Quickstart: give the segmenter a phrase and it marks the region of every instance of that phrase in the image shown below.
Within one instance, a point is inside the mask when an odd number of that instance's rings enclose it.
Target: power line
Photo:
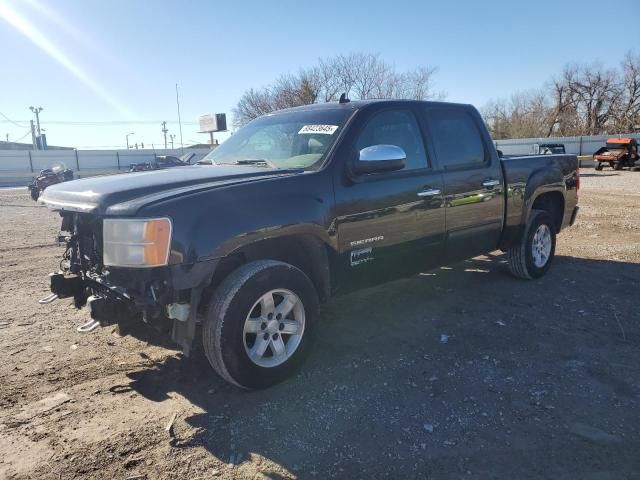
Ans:
[[[19,142],[26,137],[31,134],[31,130],[28,130],[25,135],[24,135],[16,140],[12,140],[11,143],[15,143]]]
[[[0,112],[0,115],[5,118],[5,121],[0,121],[0,122],[5,123],[10,123],[21,128],[27,128],[27,126],[25,125],[20,125],[19,123],[8,118],[4,113]]]
[[[83,126],[106,126],[129,125],[140,125],[145,124],[152,125],[163,122],[159,120],[120,121],[70,121],[48,120],[40,122],[44,125],[60,125]],[[5,117],[7,120],[0,120],[0,123],[12,123],[22,128],[26,128],[26,125],[21,125]],[[182,122],[182,124],[194,125],[198,125],[198,122]],[[179,121],[167,121],[166,124],[179,124]]]

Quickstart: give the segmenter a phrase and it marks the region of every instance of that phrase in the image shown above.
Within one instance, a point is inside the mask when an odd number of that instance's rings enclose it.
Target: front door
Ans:
[[[431,168],[426,155],[422,134],[413,111],[408,108],[390,108],[373,113],[363,124],[350,151],[357,152],[371,145],[394,145],[402,148],[407,156],[405,167],[399,171],[367,175],[354,179],[342,174],[336,178],[336,216],[334,222],[338,243],[339,259],[337,284],[340,291],[347,291],[408,275],[428,267],[442,258],[445,232],[445,217],[443,205],[443,184],[442,175]]]

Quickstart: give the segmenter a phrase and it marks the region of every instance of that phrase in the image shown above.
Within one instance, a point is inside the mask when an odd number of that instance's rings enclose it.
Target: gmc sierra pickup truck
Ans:
[[[319,325],[318,305],[335,295],[500,249],[506,252],[512,274],[527,279],[542,277],[552,264],[557,234],[575,221],[580,180],[577,159],[572,155],[543,155],[500,159],[477,110],[469,105],[432,102],[377,100],[312,105],[275,112],[252,121],[207,156],[212,164],[84,179],[50,186],[40,200],[63,217],[60,240],[67,246],[58,272],[50,274],[51,295],[40,302],[72,297],[78,308],[88,305],[92,320],[80,330],[117,323],[124,331],[131,322],[143,321],[167,332],[188,355],[197,336],[213,369],[227,381],[244,388],[264,388],[286,378],[301,362],[309,348],[312,334]]]

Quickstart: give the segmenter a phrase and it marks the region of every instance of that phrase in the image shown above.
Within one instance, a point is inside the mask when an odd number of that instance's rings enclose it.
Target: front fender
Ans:
[[[284,235],[308,234],[321,239],[325,243],[333,245],[335,240],[330,233],[330,211],[334,202],[332,185],[328,176],[321,171],[292,177],[277,178],[248,184],[232,185],[187,195],[151,205],[140,209],[139,216],[169,216],[174,224],[170,258],[170,264],[188,264],[222,258],[247,245],[257,241]]]

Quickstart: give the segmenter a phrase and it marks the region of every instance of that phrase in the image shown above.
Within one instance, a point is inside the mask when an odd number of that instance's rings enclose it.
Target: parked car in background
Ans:
[[[545,143],[541,144],[536,144],[532,145],[532,154],[538,155],[553,154],[565,154],[566,152],[564,144],[556,143]]]
[[[29,189],[31,198],[35,201],[37,201],[47,187],[59,183],[71,180],[74,178],[73,170],[67,169],[63,164],[54,166],[50,169],[45,169],[40,171],[37,177],[33,178],[31,183],[26,187]]]
[[[601,171],[606,163],[615,170],[620,170],[625,167],[632,168],[634,167],[639,158],[637,140],[632,138],[609,138],[605,146],[601,148],[593,154],[593,159],[596,164],[595,169]]]
[[[51,300],[72,297],[78,309],[89,304],[93,325],[118,324],[124,331],[131,322],[144,322],[168,333],[189,355],[201,320],[204,350],[213,369],[224,379],[243,388],[262,388],[283,380],[295,370],[309,350],[313,330],[323,328],[318,317],[319,304],[336,295],[500,249],[506,251],[510,270],[517,278],[536,279],[546,274],[554,257],[557,234],[576,220],[580,171],[576,155],[528,156],[500,159],[479,113],[470,105],[435,102],[374,100],[311,105],[271,113],[250,122],[207,156],[214,167],[196,166],[133,176],[108,176],[85,179],[47,189],[41,201],[60,212],[67,243],[60,270],[50,275]]]
[[[160,155],[155,157],[153,161],[130,165],[129,172],[135,172],[149,170],[155,170],[190,165],[190,161],[195,155],[195,153],[191,152],[180,157],[169,155]]]

